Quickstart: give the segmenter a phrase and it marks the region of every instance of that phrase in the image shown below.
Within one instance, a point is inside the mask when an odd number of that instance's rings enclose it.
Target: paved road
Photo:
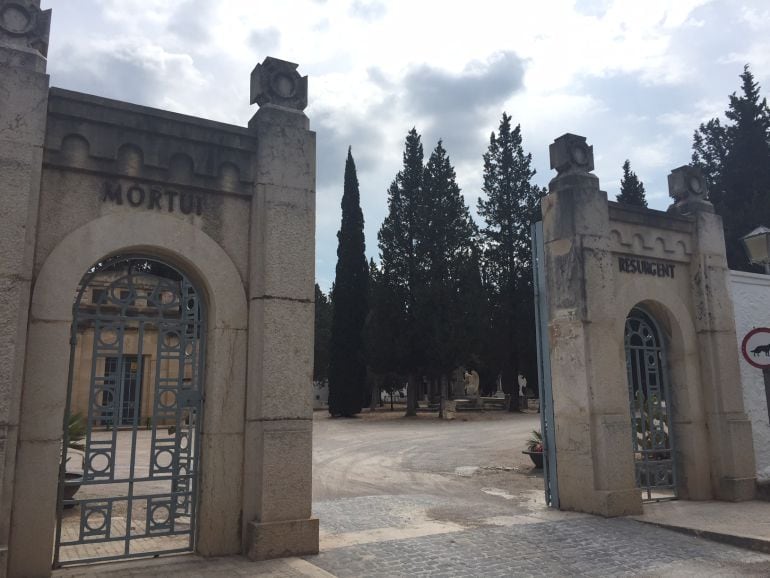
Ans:
[[[538,415],[476,414],[454,422],[441,422],[427,415],[408,420],[388,413],[347,420],[332,420],[317,412],[314,424],[314,512],[321,520],[321,554],[253,564],[242,557],[211,559],[185,556],[56,571],[60,577],[109,575],[113,578],[143,576],[169,576],[191,578],[199,576],[328,577],[466,576],[473,577],[519,576],[770,576],[770,556],[715,543],[628,519],[608,519],[547,509],[543,502],[542,479],[520,452],[528,433],[538,424]]]
[[[544,506],[541,476],[521,453],[526,436],[539,424],[537,414],[515,415],[503,413],[465,416],[468,421],[442,422],[424,415],[412,420],[390,415],[333,421],[319,412],[314,423],[314,512],[321,520],[321,554],[305,560],[338,577],[443,576],[592,576],[619,575],[770,575],[770,556],[710,542],[626,519],[609,519],[551,510]]]

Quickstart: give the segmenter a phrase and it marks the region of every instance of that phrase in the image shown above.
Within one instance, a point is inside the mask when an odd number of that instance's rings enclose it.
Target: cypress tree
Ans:
[[[329,411],[332,416],[352,416],[361,411],[366,380],[364,333],[367,310],[368,282],[368,267],[365,255],[364,220],[360,204],[359,185],[354,161],[349,147],[345,168],[344,189],[341,205],[342,211],[341,227],[338,233],[338,257],[332,300],[334,304],[332,320],[329,373]]]
[[[458,363],[465,367],[477,370],[481,375],[484,358],[485,340],[490,331],[489,308],[486,289],[483,282],[481,258],[481,251],[476,238],[470,248],[470,254],[458,264],[458,270],[459,295],[458,304],[459,309],[458,318],[463,346]]]
[[[758,225],[770,225],[770,111],[765,98],[760,98],[760,88],[747,64],[741,76],[741,94],[733,93],[729,98],[729,106],[725,113],[727,123],[723,126],[717,118],[700,125],[693,138],[693,163],[700,166],[706,174],[710,185],[709,197],[715,207],[715,211],[723,218],[728,264],[730,268],[750,271],[758,269],[749,263],[740,239]]]
[[[693,145],[692,164],[701,168],[708,183],[709,199],[717,208],[721,203],[722,197],[721,193],[722,189],[721,178],[728,147],[727,134],[725,128],[717,117],[699,125],[699,129],[694,132]]]
[[[396,333],[399,337],[399,354],[393,370],[408,376],[407,416],[416,416],[418,379],[421,375],[421,365],[423,358],[423,344],[419,336],[415,311],[417,286],[419,282],[419,264],[415,248],[418,235],[422,227],[423,163],[424,154],[420,136],[413,127],[406,136],[403,157],[403,165],[388,189],[388,213],[378,234],[383,284],[393,309],[392,323],[397,325]]]
[[[642,207],[647,207],[647,203],[645,195],[645,189],[643,183],[640,181],[635,172],[631,171],[630,166],[630,162],[627,158],[623,165],[623,176],[621,180],[620,192],[616,198],[617,202],[624,204]]]
[[[539,219],[539,201],[545,191],[531,183],[536,172],[531,166],[531,155],[523,152],[520,124],[511,129],[511,116],[503,113],[497,136],[493,131],[487,151],[484,155],[483,191],[487,196],[478,200],[478,212],[485,224],[481,232],[485,250],[485,269],[490,300],[491,336],[487,349],[490,358],[488,365],[495,368],[501,374],[504,391],[512,394],[512,410],[518,409],[517,382],[516,378],[519,370],[526,374],[530,384],[535,384],[536,361],[533,356],[535,336],[534,310],[531,305],[532,298],[531,224]]]
[[[431,155],[425,168],[423,180],[423,202],[421,206],[421,221],[424,225],[420,230],[416,240],[416,249],[422,281],[418,287],[417,310],[418,325],[425,347],[424,370],[433,380],[441,380],[446,377],[470,355],[467,349],[469,345],[462,330],[463,316],[461,297],[463,267],[471,258],[476,229],[456,181],[455,171],[440,140]]]

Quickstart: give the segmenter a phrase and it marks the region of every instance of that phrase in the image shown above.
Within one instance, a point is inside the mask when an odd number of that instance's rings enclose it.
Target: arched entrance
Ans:
[[[673,434],[671,428],[672,420],[666,344],[663,334],[653,316],[642,307],[638,306],[632,309],[625,322],[625,350],[635,468],[636,484],[643,492],[643,500],[652,501],[676,498],[676,469]]]
[[[201,293],[184,274],[166,262],[146,256],[117,256],[94,265],[81,280],[73,307],[69,376],[57,505],[57,527],[54,566],[83,562],[147,556],[193,550],[195,544],[204,361],[205,357],[206,315]]]

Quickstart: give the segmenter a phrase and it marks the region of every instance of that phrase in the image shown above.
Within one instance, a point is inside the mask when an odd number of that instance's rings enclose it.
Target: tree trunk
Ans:
[[[509,411],[512,412],[520,412],[520,400],[518,394],[518,383],[515,377],[518,375],[517,371],[503,372],[503,391],[508,392],[510,396]]]
[[[445,409],[445,403],[448,399],[448,384],[449,380],[448,376],[444,375],[439,378],[440,395],[439,406],[439,419],[442,419],[446,416],[444,415]]]

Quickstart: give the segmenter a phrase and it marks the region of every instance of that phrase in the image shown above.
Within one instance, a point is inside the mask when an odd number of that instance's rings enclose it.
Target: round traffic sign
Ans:
[[[741,350],[746,361],[753,366],[760,369],[770,369],[770,328],[760,327],[752,330],[746,334],[742,342]]]

